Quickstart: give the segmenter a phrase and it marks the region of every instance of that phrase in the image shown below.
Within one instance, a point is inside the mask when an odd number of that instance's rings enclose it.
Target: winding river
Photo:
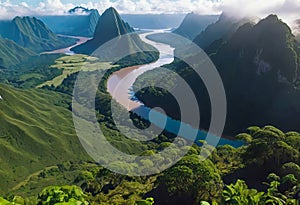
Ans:
[[[162,66],[173,62],[174,58],[174,49],[169,45],[152,41],[146,38],[149,35],[166,32],[169,32],[166,30],[156,30],[151,32],[145,33],[139,35],[142,40],[147,43],[155,47],[160,53],[159,59],[155,62],[146,65],[129,67],[113,73],[108,80],[107,85],[108,92],[109,92],[115,101],[116,101],[128,110],[134,112],[143,118],[148,120],[160,129],[164,129],[173,134],[178,135],[186,139],[190,140],[194,140],[193,136],[197,132],[197,137],[195,141],[204,140],[209,136],[209,141],[219,141],[219,145],[224,145],[228,144],[234,147],[238,147],[244,144],[243,142],[224,138],[220,138],[211,134],[208,135],[208,133],[202,130],[195,129],[189,125],[173,119],[167,116],[161,112],[151,109],[145,106],[140,102],[133,99],[134,94],[132,90],[132,87],[136,79],[145,72]],[[180,133],[180,126],[184,127],[184,132]]]
[[[171,118],[159,111],[147,107],[141,102],[133,98],[134,94],[132,90],[132,86],[138,77],[147,71],[169,64],[174,61],[174,48],[169,45],[153,41],[146,38],[149,35],[167,32],[170,32],[167,30],[147,30],[146,33],[139,34],[140,38],[145,42],[155,47],[160,52],[159,59],[155,62],[145,65],[128,67],[113,73],[109,78],[107,84],[107,88],[113,99],[129,111],[132,111],[143,118],[148,120],[157,127],[162,130],[164,129],[169,132],[189,140],[194,140],[195,133],[197,136],[195,142],[202,140],[206,140],[209,144],[209,141],[219,141],[219,145],[224,145],[228,144],[234,147],[238,147],[244,144],[243,142],[215,136],[204,131],[196,129],[189,125]],[[79,40],[75,45],[65,48],[43,53],[46,54],[63,53],[69,55],[73,55],[71,48],[84,43],[89,40],[89,38],[73,36],[64,36],[79,39]],[[183,127],[185,131],[182,133],[180,127]],[[209,140],[207,140],[207,136],[209,136]]]

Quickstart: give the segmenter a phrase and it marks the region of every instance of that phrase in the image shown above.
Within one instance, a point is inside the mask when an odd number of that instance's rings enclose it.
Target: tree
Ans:
[[[252,205],[258,205],[261,200],[261,197],[265,194],[262,192],[257,192],[257,190],[253,189],[248,189],[248,187],[245,182],[241,180],[236,180],[238,181],[234,184],[229,185],[225,186],[223,193],[223,203],[226,204],[232,204],[245,205],[243,204]]]
[[[247,143],[251,143],[253,139],[251,135],[246,133],[240,133],[242,134],[238,134],[236,137],[236,139],[241,140]]]
[[[148,198],[144,200],[137,200],[135,203],[135,205],[153,205],[154,203],[154,199],[152,198]]]
[[[52,186],[45,188],[38,196],[38,201],[39,199],[38,205],[52,205],[65,202],[69,202],[69,204],[79,204],[86,205],[90,204],[85,200],[86,197],[80,188],[76,186],[61,186],[63,187],[57,186]]]
[[[197,203],[200,203],[200,199],[203,200],[208,200],[215,199],[219,195],[223,185],[219,172],[211,161],[207,159],[205,161],[201,161],[198,155],[189,155],[181,159],[176,165],[169,169],[164,172],[162,177],[160,177],[159,181],[167,186],[168,190],[170,194],[183,195],[195,198]]]
[[[247,147],[245,152],[243,155],[243,160],[246,165],[259,166],[263,166],[268,168],[267,172],[273,172],[278,170],[283,164],[299,160],[299,151],[294,147],[287,143],[287,139],[288,139],[284,133],[278,129],[274,127],[270,126],[266,126],[253,133],[252,137],[253,139]]]

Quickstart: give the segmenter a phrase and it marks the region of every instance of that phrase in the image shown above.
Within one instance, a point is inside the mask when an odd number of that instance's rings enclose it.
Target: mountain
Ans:
[[[250,21],[247,19],[240,19],[236,17],[231,16],[225,13],[223,13],[220,17],[217,22],[210,25],[203,31],[199,35],[195,37],[194,42],[198,45],[203,49],[207,47],[215,41],[220,39],[222,38],[225,40],[231,37],[232,34],[242,25]]]
[[[71,13],[77,14],[81,12],[81,13],[88,14],[78,22],[77,20],[76,24],[77,26],[66,33],[68,33],[73,34],[78,36],[82,36],[91,37],[93,34],[97,25],[98,21],[100,17],[98,10],[94,9],[88,9],[81,7],[75,7],[75,8],[70,10],[69,13],[73,14]]]
[[[50,166],[53,166],[68,161],[88,160],[89,158],[83,149],[76,135],[72,119],[72,112],[68,108],[66,102],[67,96],[53,92],[33,89],[17,89],[0,83],[0,95],[4,98],[0,102],[0,150],[1,154],[0,159],[1,164],[0,169],[0,182],[1,180],[0,193],[1,193],[14,186],[31,174]]]
[[[92,37],[96,26],[100,16],[98,10],[94,9],[87,10],[83,10],[83,14],[82,12],[79,16],[77,10],[78,12],[79,6],[78,8],[74,7],[76,8],[69,10],[70,15],[58,16],[40,16],[39,18],[43,20],[48,27],[54,32],[59,34],[75,36]]]
[[[59,37],[54,33],[40,20],[34,17],[16,17],[11,21],[4,21],[0,23],[0,34],[3,38],[7,38],[12,40],[21,46],[32,50],[33,51],[38,52],[49,51],[69,46],[75,43],[76,40],[69,38]]]
[[[74,48],[72,50],[77,53],[90,54],[94,52],[98,48],[102,45],[111,40],[117,37],[127,34],[132,33],[133,31],[129,24],[125,23],[121,18],[117,11],[111,7],[104,12],[101,16],[96,27],[93,39],[90,40],[85,43]],[[133,34],[128,37],[127,42],[122,42],[125,43],[123,49],[128,46],[132,49],[137,49],[135,48],[146,46],[146,44],[141,41],[137,34]],[[111,45],[111,48],[107,48],[112,50],[115,45]]]
[[[28,60],[28,59],[36,54],[30,50],[29,50],[18,45],[13,41],[11,40],[0,38],[0,67],[9,68],[17,65],[24,61]]]
[[[271,15],[254,25],[247,23],[242,26],[225,41],[221,40],[212,44],[205,50],[211,58],[217,69],[222,79],[225,88],[227,101],[227,120],[225,128],[225,134],[234,135],[252,125],[264,126],[268,124],[274,125],[284,130],[300,130],[300,123],[297,116],[300,112],[299,68],[300,62],[300,50],[296,41],[288,25],[283,22],[275,15]],[[209,98],[207,90],[200,77],[190,68],[182,62],[175,61],[173,64],[166,66],[181,75],[193,90],[197,98],[201,114],[201,123],[200,128],[207,129],[210,123],[211,110]],[[180,119],[175,103],[171,103],[172,99],[167,95],[163,95],[156,99],[154,91],[148,90],[139,93],[137,97],[150,107],[167,107],[167,113],[176,119]],[[151,79],[151,75],[155,76],[155,72],[150,72],[139,79]],[[171,83],[175,85],[179,84],[170,78]]]
[[[188,14],[187,14],[181,24],[177,29],[173,31],[175,33],[183,36],[187,38],[192,40],[198,35],[209,25],[217,21],[217,20],[219,16],[215,15],[201,15],[194,13],[190,13]]]
[[[295,39],[290,28],[275,15],[270,15],[255,25],[247,24],[238,29],[238,30],[227,43],[223,44],[212,58],[222,78],[227,93],[228,105],[228,118],[227,131],[232,132],[237,128],[244,128],[251,124],[260,124],[269,123],[285,129],[299,130],[299,121],[295,120],[300,111],[300,105],[297,103],[300,99],[300,92],[297,88],[299,84],[299,59],[300,52]]]

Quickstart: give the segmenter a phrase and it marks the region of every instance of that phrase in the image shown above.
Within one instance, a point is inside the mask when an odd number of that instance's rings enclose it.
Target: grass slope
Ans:
[[[1,154],[0,159],[0,179],[1,183],[0,188],[0,192],[6,191],[11,188],[31,174],[46,167],[55,165],[67,161],[85,160],[89,159],[83,150],[75,133],[72,121],[72,113],[67,109],[67,105],[64,101],[65,96],[54,92],[37,90],[26,90],[16,89],[0,83],[0,95],[4,98],[0,103],[0,150]]]
[[[0,38],[0,66],[5,67],[9,67],[14,66],[20,63],[29,59],[30,57],[35,55],[33,52],[18,45],[14,42],[10,40]]]
[[[57,87],[62,84],[63,80],[65,79],[72,74],[81,71],[86,71],[103,70],[111,68],[113,66],[108,62],[98,62],[98,59],[96,58],[85,55],[78,54],[78,55],[69,56],[65,56],[60,58],[56,60],[54,65],[51,66],[52,69],[58,69],[63,70],[62,74],[52,79],[37,86],[37,88],[40,88],[44,86],[52,86]]]

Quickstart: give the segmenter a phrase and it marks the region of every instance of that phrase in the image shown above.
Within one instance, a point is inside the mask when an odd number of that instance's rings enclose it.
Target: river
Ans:
[[[78,39],[78,41],[73,45],[66,48],[63,48],[47,52],[40,53],[43,54],[62,54],[72,55],[76,54],[72,51],[70,50],[73,48],[86,42],[92,38],[83,37],[79,36],[72,36],[62,35],[58,35],[58,36],[71,38]]]
[[[169,132],[173,134],[177,134],[182,137],[189,140],[193,139],[193,133],[198,133],[195,141],[204,140],[209,136],[210,140],[219,141],[219,145],[224,145],[228,144],[234,147],[238,147],[244,144],[243,142],[235,140],[224,138],[220,138],[204,131],[196,129],[189,125],[173,119],[167,116],[161,112],[151,109],[145,106],[140,102],[132,99],[133,95],[132,87],[136,79],[145,72],[162,66],[173,62],[174,58],[174,49],[169,45],[152,41],[146,38],[149,35],[166,32],[169,32],[166,30],[157,30],[147,33],[139,34],[140,38],[145,42],[155,47],[160,53],[159,59],[155,62],[146,65],[129,67],[113,73],[109,78],[107,84],[107,88],[112,97],[116,101],[129,111],[133,111],[134,112],[143,118],[148,120],[156,126]],[[184,128],[190,132],[178,133],[180,126],[186,127]]]

